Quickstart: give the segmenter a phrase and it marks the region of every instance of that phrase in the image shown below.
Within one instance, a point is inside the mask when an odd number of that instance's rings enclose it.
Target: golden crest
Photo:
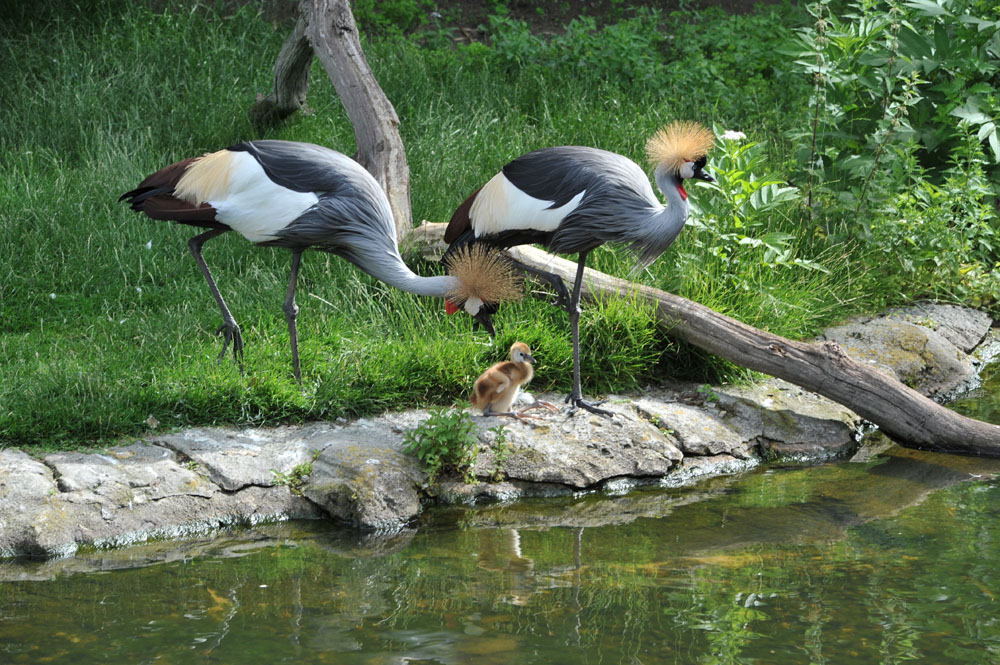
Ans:
[[[695,161],[705,155],[714,146],[715,138],[714,133],[695,121],[675,121],[655,133],[646,144],[646,150],[650,163],[654,168],[662,166],[675,173],[679,171],[685,162]]]

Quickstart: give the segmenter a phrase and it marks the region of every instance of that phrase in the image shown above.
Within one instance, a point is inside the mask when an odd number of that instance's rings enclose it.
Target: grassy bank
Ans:
[[[289,263],[288,253],[252,246],[234,233],[211,242],[204,252],[247,342],[245,377],[229,361],[217,365],[219,313],[185,245],[193,230],[140,217],[115,200],[147,174],[169,162],[254,137],[311,141],[353,153],[353,133],[322,69],[314,64],[308,114],[265,136],[253,132],[246,112],[256,93],[269,90],[272,64],[287,31],[245,8],[233,14],[202,7],[155,12],[137,3],[108,1],[86,15],[70,9],[4,21],[0,57],[5,85],[0,147],[0,445],[86,446],[159,427],[229,422],[258,424],[357,416],[385,409],[463,400],[475,376],[516,339],[530,343],[540,361],[533,390],[568,389],[572,377],[568,326],[564,314],[532,300],[505,307],[498,317],[497,347],[488,347],[466,317],[446,317],[441,301],[413,297],[376,282],[335,256],[306,253],[299,293],[304,395],[292,380],[282,302]],[[776,48],[805,17],[793,9],[774,8],[751,16],[639,14],[611,35],[584,24],[554,49],[513,22],[495,21],[493,46],[474,44],[455,49],[442,31],[366,41],[369,63],[398,112],[412,172],[413,218],[446,221],[457,204],[509,159],[530,149],[553,144],[593,144],[640,160],[646,137],[673,117],[691,118],[748,134],[730,145],[733,188],[748,180],[737,167],[748,164],[782,190],[795,147],[784,130],[808,125],[809,80],[790,72]],[[894,300],[928,291],[925,283],[884,284],[883,258],[857,241],[831,233],[845,218],[804,213],[797,200],[767,202],[751,217],[737,211],[732,192],[696,188],[691,194],[714,224],[693,224],[639,281],[683,295],[756,326],[795,338],[808,336],[833,319]],[[627,390],[670,375],[710,381],[739,375],[738,369],[670,341],[641,307],[618,301],[587,309],[581,322],[585,391]],[[629,270],[629,258],[610,247],[596,252],[592,266],[621,276]],[[751,154],[734,154],[747,142],[760,142]],[[416,262],[413,269],[427,275],[438,267]]]

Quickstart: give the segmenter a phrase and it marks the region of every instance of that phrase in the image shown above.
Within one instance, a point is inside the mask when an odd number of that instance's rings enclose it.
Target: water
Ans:
[[[0,565],[0,663],[341,663],[345,664],[698,663],[876,663],[993,664],[1000,657],[1000,462],[890,449],[865,462],[761,470],[738,477],[715,479],[688,490],[648,490],[617,497],[595,496],[429,512],[417,529],[390,536],[359,538],[354,532],[315,522],[274,525],[247,532],[223,532],[201,539],[90,553],[59,561]],[[956,407],[986,420],[1000,421],[1000,372],[980,395]]]

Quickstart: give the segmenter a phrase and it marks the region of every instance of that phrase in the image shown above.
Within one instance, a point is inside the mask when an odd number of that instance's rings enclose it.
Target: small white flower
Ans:
[[[151,240],[146,243],[146,248],[147,250],[151,250],[152,246],[152,242]]]
[[[140,286],[136,286],[135,288],[136,292],[140,294],[142,293],[142,289]]]
[[[50,299],[54,299],[53,300],[56,298],[56,294],[54,293],[50,293],[49,295]]]
[[[745,133],[739,131],[731,130],[726,130],[721,137],[724,140],[742,140],[746,139]]]

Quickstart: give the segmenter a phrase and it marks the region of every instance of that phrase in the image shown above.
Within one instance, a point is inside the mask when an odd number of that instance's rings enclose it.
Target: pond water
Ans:
[[[321,523],[288,523],[120,550],[84,552],[70,559],[31,563],[0,563],[0,663],[341,663],[345,664],[698,663],[998,663],[1000,653],[1000,462],[916,452],[892,447],[864,461],[809,467],[773,467],[680,489],[640,489],[621,496],[594,495],[427,512],[418,528],[389,536],[367,536]],[[994,371],[986,390],[955,407],[982,419],[1000,422],[1000,373]]]

